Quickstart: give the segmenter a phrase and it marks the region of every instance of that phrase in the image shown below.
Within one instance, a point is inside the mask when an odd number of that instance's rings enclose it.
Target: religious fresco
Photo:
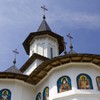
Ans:
[[[39,92],[36,97],[36,100],[41,100],[41,93]]]
[[[78,74],[77,81],[77,85],[78,89],[93,89],[92,81],[90,76],[86,74],[80,74],[79,76]]]
[[[11,91],[7,89],[2,89],[0,92],[0,100],[11,100]]]
[[[50,88],[46,87],[43,92],[43,100],[49,100],[49,89]]]
[[[96,79],[98,89],[100,92],[100,76],[97,76]]]
[[[62,76],[62,77],[58,79],[57,83],[58,93],[59,93],[71,90],[71,79],[67,76]]]

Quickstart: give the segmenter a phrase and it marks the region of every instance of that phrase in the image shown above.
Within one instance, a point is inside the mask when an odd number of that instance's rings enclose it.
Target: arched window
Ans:
[[[43,92],[43,100],[49,100],[49,87],[46,87]]]
[[[96,79],[98,89],[100,92],[100,76],[97,76]]]
[[[11,91],[8,89],[2,89],[0,92],[0,100],[11,100]]]
[[[77,85],[78,89],[93,89],[92,81],[90,76],[86,74],[81,74],[77,76]]]
[[[41,93],[39,92],[36,97],[36,100],[41,100]]]
[[[59,93],[71,90],[71,81],[70,77],[66,76],[63,76],[59,78],[57,82],[58,93]]]

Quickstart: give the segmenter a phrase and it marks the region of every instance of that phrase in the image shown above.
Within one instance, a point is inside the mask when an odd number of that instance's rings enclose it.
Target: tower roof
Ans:
[[[45,19],[47,18],[44,16],[43,15],[43,20],[38,29],[38,32],[43,31],[51,31],[51,30]]]
[[[63,37],[51,31],[50,27],[49,26],[46,21],[45,12],[47,10],[44,5],[43,7],[40,7],[44,10],[44,14],[42,22],[39,27],[37,31],[38,32],[33,32],[29,34],[29,35],[23,43],[24,48],[27,54],[29,55],[30,48],[30,44],[35,37],[39,36],[48,35],[56,39],[57,39],[59,51],[59,55],[60,54],[64,51],[64,45],[63,41],[64,41]]]
[[[14,65],[4,71],[5,72],[9,72],[13,73],[22,74],[22,72]]]
[[[68,54],[77,54],[77,52],[73,50],[73,47],[71,43],[70,46],[70,52],[69,50]]]
[[[70,54],[77,54],[77,52],[76,52],[72,49],[67,53]]]

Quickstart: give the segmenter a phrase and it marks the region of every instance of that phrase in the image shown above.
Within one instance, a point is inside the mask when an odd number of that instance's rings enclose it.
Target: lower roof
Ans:
[[[0,78],[7,79],[16,79],[24,81],[30,84],[36,85],[37,84],[45,77],[46,77],[47,73],[51,70],[56,67],[59,67],[59,65],[67,64],[73,62],[84,62],[84,63],[86,62],[95,64],[99,66],[100,68],[100,55],[90,54],[66,54],[68,55],[64,55],[57,57],[56,57],[52,59],[47,60],[37,67],[29,76],[21,74],[12,73],[8,72],[0,72]]]

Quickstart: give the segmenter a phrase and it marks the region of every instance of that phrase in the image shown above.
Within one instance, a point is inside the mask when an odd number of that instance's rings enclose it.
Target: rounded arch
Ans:
[[[96,79],[98,89],[100,92],[100,76],[97,76]]]
[[[77,78],[77,88],[80,89],[93,89],[92,80],[91,78],[88,74],[82,73],[78,75]]]
[[[41,92],[39,92],[36,96],[36,100],[41,100]]]
[[[11,91],[8,89],[2,89],[0,92],[0,100],[7,99],[7,100],[11,100]],[[6,97],[6,98],[5,99],[5,97]]]
[[[59,93],[71,90],[72,88],[71,84],[71,80],[69,76],[64,76],[60,77],[57,81],[57,87],[58,93]]]
[[[49,96],[49,87],[48,86],[44,88],[43,93],[43,100],[48,100]]]

